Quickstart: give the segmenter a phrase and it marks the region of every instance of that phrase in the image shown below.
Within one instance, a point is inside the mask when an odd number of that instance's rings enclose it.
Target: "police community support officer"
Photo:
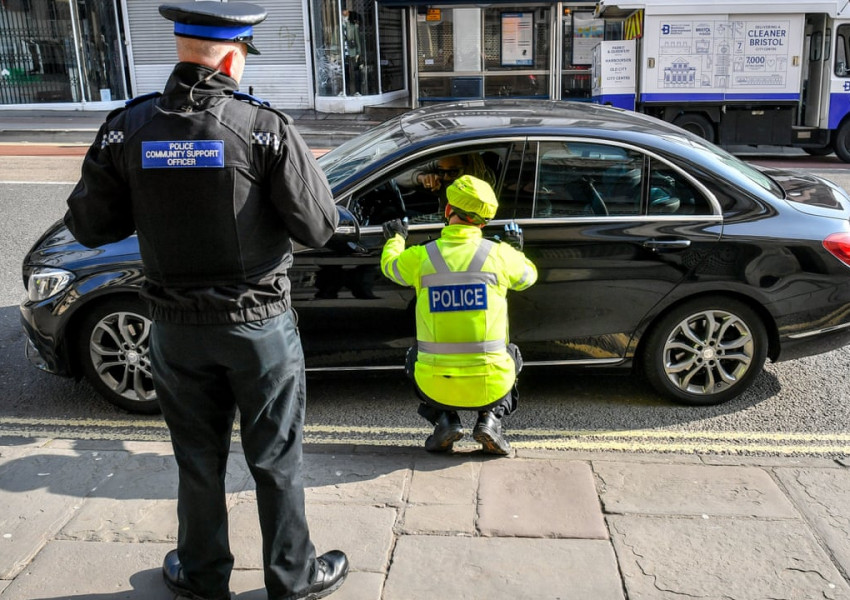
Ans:
[[[425,443],[426,451],[447,452],[464,434],[457,410],[479,410],[472,436],[487,453],[507,455],[511,447],[502,434],[501,419],[515,410],[517,403],[516,377],[521,367],[521,358],[517,347],[508,340],[507,290],[525,290],[537,280],[537,268],[518,250],[507,244],[483,239],[481,228],[497,214],[497,200],[489,183],[465,174],[447,188],[446,226],[438,240],[405,249],[408,225],[399,219],[383,224],[386,240],[381,259],[382,272],[393,281],[416,289],[416,346],[408,352],[408,375],[412,369],[418,395],[423,401],[418,412],[436,427]]]
[[[335,550],[317,558],[307,527],[301,472],[305,393],[304,360],[289,295],[287,271],[292,262],[291,238],[310,247],[321,247],[331,236],[339,219],[326,178],[286,116],[236,93],[247,53],[258,53],[252,42],[252,26],[264,20],[267,12],[254,4],[205,1],[159,6],[161,15],[175,22],[178,60],[163,93],[137,99],[108,115],[83,163],[81,179],[68,199],[67,224],[80,242],[91,247],[120,240],[137,231],[146,279],[142,294],[149,302],[152,318],[151,357],[155,387],[171,437],[179,471],[177,548],[166,555],[162,571],[169,589],[185,597],[215,600],[229,598],[229,580],[233,564],[228,538],[225,474],[233,420],[238,406],[245,457],[255,481],[262,536],[266,591],[270,600],[321,598],[340,586],[348,571],[347,557]]]

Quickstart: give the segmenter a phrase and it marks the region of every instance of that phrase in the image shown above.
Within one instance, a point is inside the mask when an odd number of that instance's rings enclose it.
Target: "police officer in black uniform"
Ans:
[[[252,26],[266,19],[266,11],[249,3],[201,1],[159,6],[160,14],[174,22],[179,61],[162,93],[136,99],[108,115],[84,161],[80,180],[68,200],[67,225],[82,244],[92,247],[120,240],[137,232],[146,278],[142,294],[149,304],[153,323],[150,348],[155,386],[179,468],[177,549],[167,553],[162,570],[167,586],[180,596],[205,600],[228,599],[233,557],[229,549],[225,477],[233,421],[238,407],[245,457],[255,481],[262,536],[266,588],[269,600],[317,599],[339,588],[348,572],[346,554],[336,550],[317,557],[306,524],[301,468],[305,391],[304,360],[289,295],[287,271],[292,262],[291,239],[312,248],[326,244],[339,220],[326,179],[288,117],[237,91],[247,53],[258,53],[252,42]]]

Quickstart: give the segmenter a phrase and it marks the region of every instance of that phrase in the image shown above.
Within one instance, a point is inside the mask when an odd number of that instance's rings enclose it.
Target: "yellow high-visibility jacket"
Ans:
[[[383,274],[400,285],[414,287],[416,291],[416,331],[418,354],[414,376],[419,389],[433,401],[451,408],[482,408],[500,399],[509,392],[515,381],[515,363],[506,350],[508,340],[507,290],[524,290],[537,281],[537,268],[519,251],[507,244],[483,240],[481,228],[458,224],[446,226],[437,241],[405,249],[405,241],[399,234],[387,241],[382,251],[381,266]]]

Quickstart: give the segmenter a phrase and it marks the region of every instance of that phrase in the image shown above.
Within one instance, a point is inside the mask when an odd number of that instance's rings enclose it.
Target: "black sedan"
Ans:
[[[414,334],[413,293],[384,279],[379,270],[383,221],[404,216],[410,221],[409,245],[437,238],[442,227],[439,194],[421,187],[421,174],[440,173],[441,159],[460,156],[469,168],[492,181],[501,205],[496,217],[485,229],[485,236],[499,237],[509,221],[522,226],[526,255],[539,267],[539,282],[528,291],[510,296],[510,338],[521,347],[526,364],[634,370],[644,374],[658,393],[681,403],[704,405],[727,401],[747,389],[768,359],[779,361],[829,351],[850,342],[850,199],[845,191],[824,179],[790,172],[756,169],[683,130],[639,114],[583,103],[512,101],[449,104],[410,111],[329,152],[320,159],[344,218],[336,235],[323,250],[298,249],[290,278],[309,370],[400,369]],[[40,369],[66,376],[85,376],[108,400],[131,411],[156,412],[148,352],[149,319],[137,291],[143,279],[136,238],[95,249],[82,248],[59,222],[40,238],[23,262],[23,279],[29,293],[21,308],[30,359]]]

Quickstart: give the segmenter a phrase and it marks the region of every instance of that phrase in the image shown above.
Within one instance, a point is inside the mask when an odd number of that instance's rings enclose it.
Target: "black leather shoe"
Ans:
[[[507,440],[503,437],[501,429],[501,421],[491,412],[487,412],[480,415],[479,416],[473,431],[473,439],[482,445],[484,452],[491,454],[502,455],[508,455],[511,449],[510,445]]]
[[[294,597],[298,600],[317,600],[331,594],[341,586],[349,572],[349,563],[346,555],[342,551],[334,550],[326,553],[317,558],[316,572],[311,584],[301,595]]]
[[[200,595],[192,591],[185,580],[177,549],[168,552],[165,557],[162,568],[163,576],[167,587],[181,598],[185,598],[189,600],[230,600],[231,597],[229,593],[225,595],[213,597]]]
[[[445,452],[452,449],[453,443],[461,439],[464,435],[462,425],[459,417],[456,412],[442,412],[438,418],[435,427],[434,432],[426,439],[425,446],[426,451],[431,452]]]

